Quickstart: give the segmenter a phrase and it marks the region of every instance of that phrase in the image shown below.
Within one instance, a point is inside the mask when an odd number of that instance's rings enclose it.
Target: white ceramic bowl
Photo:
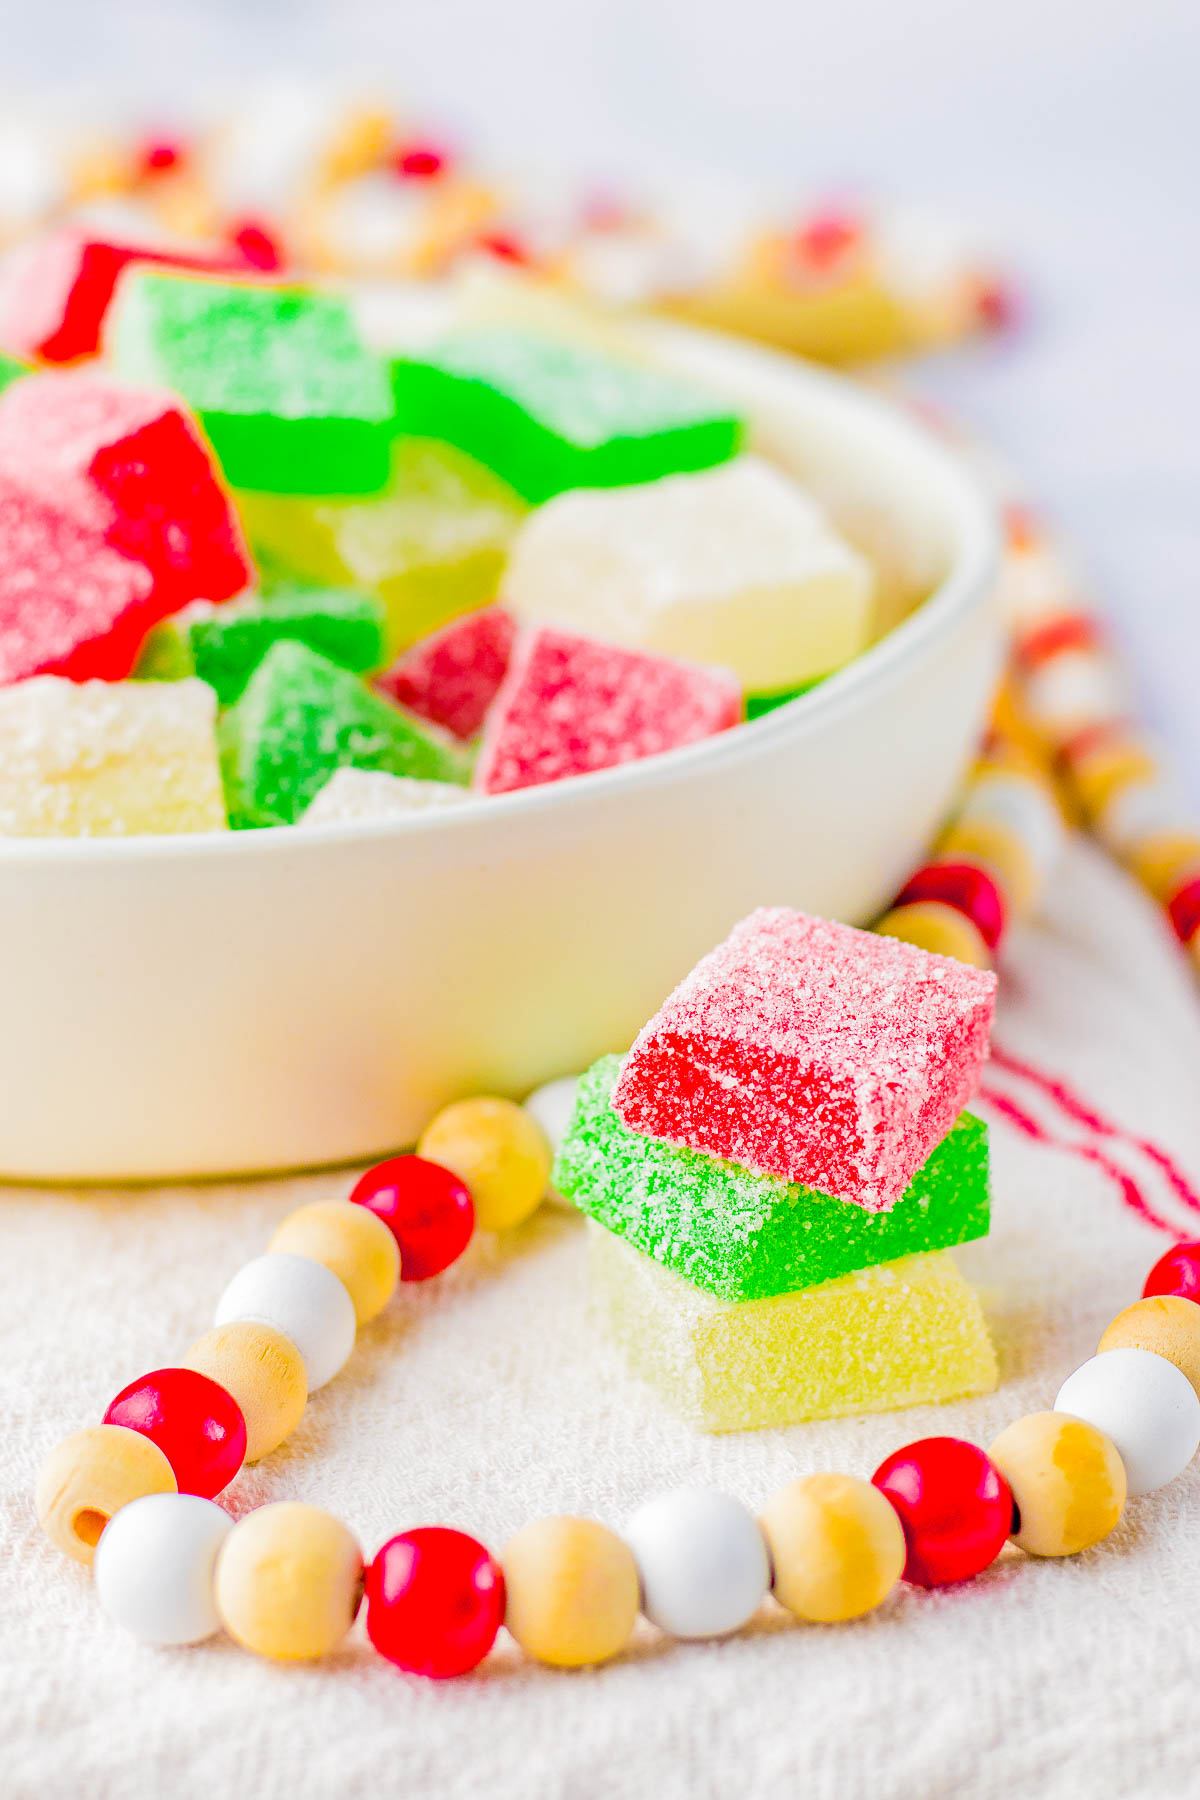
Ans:
[[[671,326],[644,327],[655,355],[719,389],[748,414],[764,447],[860,522],[871,519],[937,582],[932,597],[869,652],[807,697],[749,726],[636,765],[411,819],[180,838],[0,841],[0,1175],[11,1179],[120,1180],[271,1170],[365,1158],[412,1143],[434,1110],[450,1098],[484,1090],[514,1095],[624,1046],[694,960],[755,905],[783,903],[861,923],[878,913],[922,853],[948,805],[980,731],[1000,657],[1000,633],[992,602],[997,540],[988,505],[946,449],[911,420],[848,382],[755,347]]]

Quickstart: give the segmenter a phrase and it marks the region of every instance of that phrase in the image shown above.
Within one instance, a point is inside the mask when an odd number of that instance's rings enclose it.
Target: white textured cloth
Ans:
[[[348,1191],[345,1175],[225,1187],[96,1194],[5,1191],[0,1197],[0,1791],[7,1800],[144,1796],[375,1796],[689,1800],[716,1795],[936,1800],[936,1796],[1150,1797],[1196,1793],[1195,1671],[1200,1650],[1200,1466],[1131,1508],[1111,1541],[1069,1563],[1035,1563],[1010,1550],[977,1582],[934,1594],[904,1589],[873,1617],[846,1627],[798,1627],[770,1604],[745,1634],[723,1643],[677,1646],[642,1628],[633,1650],[599,1671],[560,1674],[528,1664],[506,1638],[474,1676],[440,1685],[400,1676],[356,1634],[323,1665],[268,1666],[221,1639],[191,1650],[153,1651],[126,1639],[99,1614],[87,1575],[41,1540],[30,1496],[40,1458],[66,1432],[98,1418],[110,1396],[135,1374],[171,1361],[205,1329],[224,1281],[298,1201]],[[584,1512],[618,1525],[641,1500],[684,1481],[718,1484],[753,1505],[798,1473],[830,1467],[867,1475],[890,1449],[929,1432],[962,1434],[986,1445],[1008,1420],[1048,1404],[1170,1240],[1136,1217],[1102,1164],[994,1123],[994,1234],[958,1256],[982,1289],[1001,1353],[1001,1388],[988,1399],[782,1431],[707,1439],[674,1422],[589,1332],[579,1221],[549,1209],[504,1242],[478,1243],[452,1274],[400,1298],[365,1332],[345,1373],[315,1396],[291,1442],[229,1490],[233,1511],[288,1496],[334,1509],[371,1550],[394,1531],[420,1523],[451,1522],[499,1547],[520,1522],[548,1511]],[[1076,845],[1043,925],[1013,938],[996,1041],[1063,1078],[1098,1111],[1161,1146],[1200,1184],[1200,1014],[1180,957],[1149,904],[1091,851]],[[1200,1224],[1149,1157],[1083,1126],[1009,1068],[988,1075],[1030,1123],[1120,1162],[1180,1235]]]

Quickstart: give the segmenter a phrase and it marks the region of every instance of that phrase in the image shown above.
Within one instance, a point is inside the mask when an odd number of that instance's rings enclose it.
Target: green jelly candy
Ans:
[[[29,367],[18,360],[0,352],[0,394],[17,380],[30,372]]]
[[[916,1252],[941,1249],[986,1235],[990,1215],[987,1129],[981,1120],[964,1111],[890,1211],[875,1213],[800,1185],[749,1172],[729,1162],[631,1132],[610,1104],[622,1059],[609,1055],[581,1077],[573,1121],[557,1157],[552,1180],[557,1190],[613,1233],[696,1286],[729,1302],[763,1299],[809,1287]]]
[[[371,590],[387,608],[389,659],[461,613],[486,605],[496,597],[509,544],[527,510],[512,490],[474,460],[446,443],[404,437],[394,444],[391,480],[385,492],[376,498],[354,500],[243,493],[236,498],[242,522],[258,563],[270,575]]]
[[[469,767],[467,758],[434,730],[371,690],[357,677],[293,638],[275,642],[251,677],[238,703],[221,719],[220,732],[223,771],[231,823],[239,827],[294,823],[336,770],[345,767],[384,771],[399,776],[465,785]]]
[[[134,674],[143,679],[176,679],[195,673],[215,689],[221,706],[231,705],[239,698],[251,675],[273,644],[283,639],[300,641],[341,667],[362,674],[381,668],[385,660],[384,607],[374,596],[352,592],[279,587],[268,595],[215,606],[200,601],[161,623],[148,636]]]
[[[174,388],[200,419],[228,481],[235,486],[281,493],[370,493],[387,483],[394,414],[385,364],[363,347],[346,300],[300,287],[227,282],[140,269],[124,277],[111,319],[107,344],[118,372],[131,380]]]
[[[671,376],[605,356],[593,350],[515,330],[484,329],[451,335],[423,352],[393,363],[393,385],[399,429],[444,439],[471,453],[534,504],[570,488],[619,486],[647,482],[672,473],[704,469],[730,459],[741,445],[742,422],[705,392]]]
[[[771,693],[747,694],[745,703],[746,717],[748,722],[766,715],[791,701],[804,695],[820,684],[822,676],[792,688]]]

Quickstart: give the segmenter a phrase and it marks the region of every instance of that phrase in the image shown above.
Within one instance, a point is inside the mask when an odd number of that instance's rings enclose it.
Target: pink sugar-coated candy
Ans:
[[[938,901],[960,912],[974,923],[989,950],[995,951],[1003,934],[1006,920],[1004,900],[997,884],[983,868],[973,863],[947,861],[928,864],[916,872],[896,898],[895,907],[926,901]]]
[[[695,742],[737,723],[741,715],[741,687],[733,675],[722,669],[617,646],[562,629],[540,625],[518,635],[507,676],[489,713],[474,783],[484,793],[498,794],[612,767]]]
[[[105,239],[81,227],[67,225],[23,248],[13,266],[0,317],[0,344],[12,353],[54,364],[71,362],[98,353],[106,314],[121,274],[133,263],[151,263],[178,268],[213,271],[246,266],[244,257],[215,257]]]
[[[375,684],[384,692],[411,711],[439,725],[464,741],[476,736],[508,670],[516,628],[514,617],[501,606],[488,606],[459,617],[408,650]]]
[[[148,629],[162,616],[147,567],[108,548],[99,532],[42,503],[0,471],[0,686],[41,673],[56,674],[78,681],[94,678],[116,680],[130,673]]]
[[[251,578],[251,568],[233,508],[219,480],[207,446],[175,397],[165,390],[132,388],[87,369],[26,377],[0,395],[0,471],[82,527],[95,531],[111,548],[147,566],[154,580],[162,617],[195,599],[222,601],[244,590]]]
[[[888,938],[782,908],[763,908],[748,917],[690,973],[636,1038],[613,1095],[616,1110],[633,1131],[725,1158],[755,1171],[787,1178],[875,1211],[889,1209],[972,1096],[986,1055],[996,987],[995,975]]]

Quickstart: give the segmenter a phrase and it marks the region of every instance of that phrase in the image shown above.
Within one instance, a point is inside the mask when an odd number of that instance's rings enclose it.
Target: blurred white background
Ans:
[[[828,188],[927,201],[964,220],[1011,264],[1029,295],[1030,322],[1014,344],[961,354],[923,372],[922,381],[1007,451],[1078,544],[1092,595],[1108,613],[1138,667],[1145,707],[1171,741],[1200,801],[1200,472],[1200,234],[1195,197],[1200,166],[1200,7],[1192,0],[852,0],[819,7],[806,0],[441,0],[389,5],[363,0],[54,0],[6,8],[4,84],[169,112],[177,103],[205,107],[267,71],[308,71],[392,95],[475,146],[600,174],[662,167],[798,193]]]

